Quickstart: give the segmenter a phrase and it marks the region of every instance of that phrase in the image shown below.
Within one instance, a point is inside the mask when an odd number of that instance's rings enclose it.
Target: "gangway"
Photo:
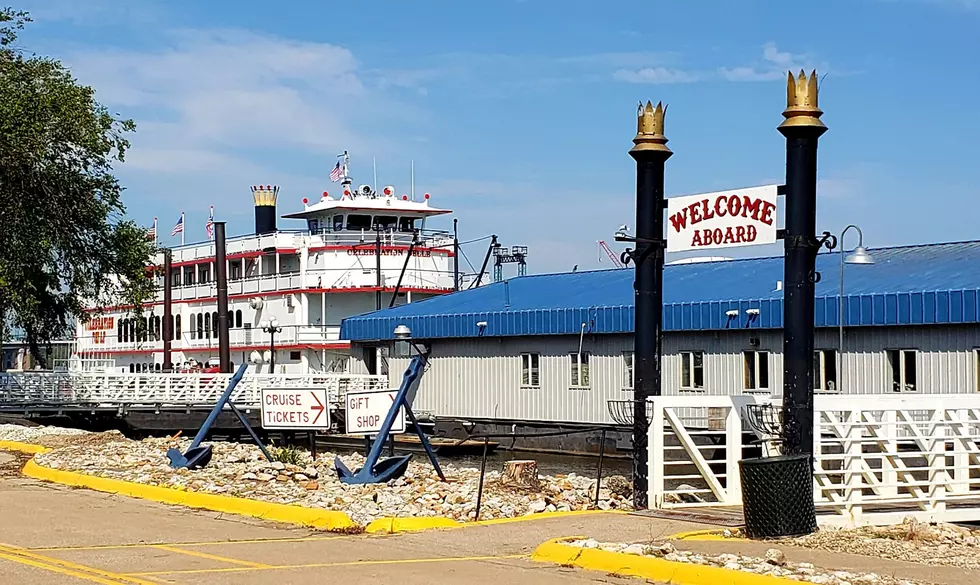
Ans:
[[[181,411],[210,409],[218,400],[232,378],[232,374],[210,373],[172,373],[60,372],[31,372],[0,373],[0,412],[14,413],[113,410],[123,413],[130,411]],[[261,388],[326,387],[330,401],[340,407],[348,391],[382,390],[389,388],[388,376],[338,373],[302,374],[264,374],[246,373],[235,389],[231,400],[242,409],[259,409]]]

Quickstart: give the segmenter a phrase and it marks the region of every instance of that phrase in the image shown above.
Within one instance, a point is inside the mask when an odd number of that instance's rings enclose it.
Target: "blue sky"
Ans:
[[[374,2],[218,0],[23,0],[14,7],[31,10],[36,21],[20,39],[25,48],[63,60],[114,111],[137,121],[128,162],[118,167],[130,216],[148,226],[158,216],[164,244],[181,209],[187,213],[188,239],[203,239],[209,204],[235,235],[252,229],[251,184],[280,184],[279,213],[293,211],[324,190],[338,191],[327,176],[339,151],[349,150],[354,181],[371,183],[372,157],[377,158],[379,182],[408,192],[411,160],[415,161],[417,192],[431,192],[433,205],[454,209],[463,239],[497,233],[504,245],[529,245],[531,273],[599,267],[596,240],[608,240],[621,223],[634,224],[634,164],[629,155],[638,100],[669,103],[665,129],[675,156],[667,162],[667,196],[784,181],[784,141],[776,130],[785,101],[785,70],[816,67],[823,78],[820,100],[829,131],[820,142],[818,228],[837,232],[848,223],[860,224],[870,247],[977,238],[976,201],[980,191],[976,138],[980,133],[980,85],[974,61],[980,53],[980,0],[824,0],[818,4],[754,0],[670,2],[537,0]],[[746,249],[733,255],[773,253],[772,246]],[[477,265],[483,252],[474,245],[466,253]]]

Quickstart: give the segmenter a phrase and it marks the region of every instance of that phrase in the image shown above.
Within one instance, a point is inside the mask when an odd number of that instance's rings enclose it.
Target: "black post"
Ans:
[[[478,489],[478,493],[474,521],[478,521],[480,515],[482,500],[482,496],[487,458],[489,436],[484,436],[484,441],[479,482]]]
[[[647,401],[649,397],[661,395],[662,313],[663,270],[665,245],[664,236],[664,184],[665,162],[673,154],[666,145],[667,139],[664,135],[664,117],[666,109],[659,102],[655,109],[649,101],[638,113],[638,131],[630,154],[636,161],[636,249],[633,256],[635,263],[634,383],[633,468],[634,509],[647,509],[648,473],[648,438]]]
[[[226,257],[226,243],[225,222],[214,222],[215,252],[215,273],[217,288],[217,305],[219,354],[220,372],[225,373],[232,373],[231,366],[228,309],[228,291]]]
[[[807,79],[802,70],[796,79],[789,73],[787,107],[783,114],[786,119],[777,129],[786,137],[786,199],[784,282],[784,374],[783,427],[784,453],[791,454],[813,454],[814,446],[813,375],[815,259],[821,244],[816,239],[816,182],[818,138],[828,129],[819,119],[823,112],[818,108],[816,71]]]
[[[453,246],[454,256],[454,291],[459,291],[459,246],[457,226],[457,219],[454,218],[453,223],[453,228],[454,242]]]
[[[606,439],[606,430],[602,428],[601,433],[597,475],[597,483],[595,496],[594,507],[598,508],[603,467],[604,451]]]
[[[275,327],[269,326],[270,340],[270,373],[274,373],[275,361],[276,355],[274,337],[275,337],[276,329]]]
[[[163,357],[162,370],[165,372],[172,372],[173,368],[172,359],[172,342],[174,335],[174,319],[172,309],[172,253],[169,248],[164,250],[164,271],[165,275],[164,282],[163,350]]]
[[[376,285],[377,289],[376,298],[376,310],[381,310],[382,306],[382,283],[381,258],[381,231],[379,225],[376,228],[376,242],[375,246],[376,256]]]
[[[315,431],[310,431],[308,434],[309,446],[313,462],[315,462],[317,457],[316,442]]]

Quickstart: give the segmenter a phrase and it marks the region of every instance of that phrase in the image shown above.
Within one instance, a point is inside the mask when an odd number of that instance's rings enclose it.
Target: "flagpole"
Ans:
[[[373,189],[376,193],[377,189],[377,172],[376,161],[376,157],[373,157],[374,178],[374,182]]]
[[[156,246],[158,242],[158,218],[154,216],[154,222],[153,226],[154,234],[154,245],[156,248]]]
[[[182,225],[181,234],[181,245],[183,246],[185,243],[185,239],[186,225],[184,221],[185,215],[184,217],[184,213],[182,210],[181,217],[181,227]]]
[[[411,163],[411,199],[414,203],[415,200],[414,181],[414,160],[412,160]]]

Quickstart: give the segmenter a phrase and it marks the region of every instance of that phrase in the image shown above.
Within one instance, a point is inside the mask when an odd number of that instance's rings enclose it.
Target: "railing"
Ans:
[[[53,406],[124,407],[146,406],[159,407],[196,407],[214,405],[226,387],[233,374],[148,374],[32,372],[0,374],[0,408]],[[294,375],[288,374],[250,374],[246,373],[232,394],[233,403],[243,408],[259,408],[261,388],[298,388],[309,387],[326,388],[331,403],[340,404],[348,391],[387,389],[389,384],[386,376],[344,374],[334,373]]]
[[[292,325],[280,325],[282,331],[276,334],[275,341],[277,346],[307,343],[319,343],[339,341],[340,326]],[[107,334],[101,343],[93,343],[93,336],[82,336],[77,339],[78,350],[87,352],[140,350],[149,351],[163,351],[163,341],[155,338],[139,342],[118,340],[118,332],[114,330]],[[211,349],[217,351],[218,341],[213,328],[202,329],[200,336],[190,334],[191,326],[189,322],[181,322],[181,337],[174,340],[172,345],[173,351]],[[269,345],[269,334],[265,333],[256,323],[250,328],[233,327],[229,329],[229,341],[232,348],[261,346],[265,347]]]
[[[906,516],[925,521],[980,521],[980,395],[898,396],[816,396],[815,401],[815,447],[814,496],[820,525],[850,526],[901,522]],[[769,396],[671,397],[654,398],[649,433],[649,500],[652,507],[741,506],[740,458],[761,456],[763,438],[745,424],[745,405],[770,402]]]
[[[367,229],[356,232],[348,230],[335,231],[329,227],[322,227],[309,234],[320,238],[324,245],[334,245],[357,246],[373,244],[377,241],[377,235],[374,229]],[[451,246],[453,241],[452,234],[442,230],[419,230],[419,240],[417,245],[425,247],[438,247]],[[407,246],[411,244],[415,237],[412,231],[392,230],[383,230],[380,236],[382,245],[388,246],[393,245],[400,245]]]

